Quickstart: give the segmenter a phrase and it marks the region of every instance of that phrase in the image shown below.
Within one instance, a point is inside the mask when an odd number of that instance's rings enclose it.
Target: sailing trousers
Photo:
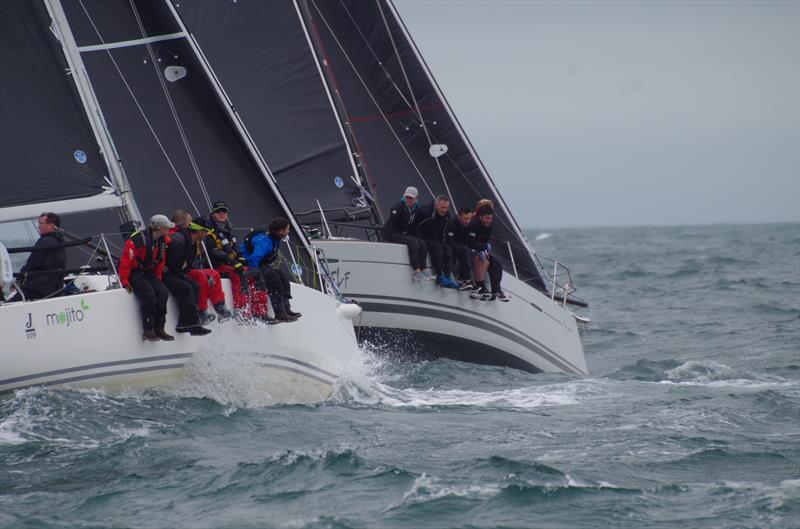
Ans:
[[[385,239],[389,242],[404,244],[407,246],[411,267],[416,270],[419,269],[425,269],[427,265],[427,255],[428,251],[427,247],[422,239],[418,237],[410,235],[390,232],[386,234]]]
[[[247,297],[245,292],[247,289],[246,281],[243,281],[244,270],[240,268],[241,272],[232,266],[226,264],[215,267],[215,270],[223,277],[227,277],[231,282],[232,292],[233,296],[234,308],[239,309],[244,309],[247,305]],[[245,291],[242,291],[243,287],[245,287]]]
[[[201,311],[207,310],[209,298],[213,306],[226,301],[222,287],[220,274],[216,271],[211,269],[193,269],[188,272],[188,276],[199,285],[199,292],[197,300],[198,309]]]
[[[489,264],[488,272],[491,288],[491,292],[496,293],[501,292],[501,282],[503,273],[503,269],[501,263],[497,259],[490,255],[489,258]]]
[[[452,262],[453,256],[451,248],[443,242],[432,239],[424,239],[424,242],[429,252],[432,268],[437,276],[444,276],[449,277],[452,272]]]
[[[142,318],[143,331],[151,331],[165,328],[167,308],[167,303],[169,296],[169,292],[161,280],[160,280],[151,272],[144,272],[135,270],[130,273],[129,283],[132,288],[139,304]]]
[[[182,327],[196,325],[200,322],[199,317],[197,301],[200,288],[198,284],[187,276],[183,274],[165,271],[163,277],[163,283],[171,294],[175,297],[179,310],[178,327]]]
[[[290,283],[288,276],[283,270],[270,268],[265,266],[259,268],[263,280],[263,284],[269,292],[269,297],[276,315],[290,309],[291,290]]]
[[[471,258],[469,249],[467,245],[453,241],[448,241],[447,245],[451,248],[451,252],[453,257],[454,263],[456,267],[459,280],[464,281],[471,279],[472,275],[471,270]]]

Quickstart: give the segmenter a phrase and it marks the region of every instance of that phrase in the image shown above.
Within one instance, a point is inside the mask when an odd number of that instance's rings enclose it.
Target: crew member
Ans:
[[[427,249],[424,241],[417,235],[416,226],[416,216],[419,205],[417,201],[418,191],[415,187],[409,186],[405,191],[402,199],[391,208],[389,217],[383,227],[385,241],[403,244],[407,246],[411,266],[413,270],[412,278],[416,280],[431,280],[435,278],[426,271]]]
[[[201,325],[197,301],[200,289],[199,284],[188,276],[189,264],[194,260],[195,248],[190,232],[186,229],[170,222],[170,234],[166,239],[166,268],[163,275],[163,283],[178,302],[179,316],[176,331],[193,335],[204,335],[212,332]]]
[[[266,230],[253,230],[247,237],[241,247],[241,251],[251,268],[260,270],[264,285],[268,289],[276,320],[280,322],[290,322],[296,320],[302,315],[291,310],[290,301],[292,297],[291,292],[290,281],[287,274],[278,267],[278,259],[280,251],[281,241],[288,236],[290,229],[289,221],[282,217],[276,217],[271,222]]]
[[[129,293],[133,292],[139,302],[143,328],[143,339],[149,341],[170,341],[175,339],[164,331],[169,293],[162,280],[166,256],[165,238],[173,225],[165,215],[153,215],[146,230],[134,232],[125,243],[118,269],[121,284]]]
[[[450,217],[449,213],[450,201],[449,197],[445,195],[439,195],[434,201],[419,208],[416,216],[417,220],[417,232],[424,242],[429,252],[432,268],[436,275],[436,283],[442,287],[456,289],[460,286],[451,278],[453,257],[451,247],[446,242]]]
[[[38,229],[40,236],[33,247],[37,250],[32,252],[26,263],[21,269],[22,273],[35,272],[51,272],[49,273],[39,273],[23,276],[20,284],[22,292],[27,300],[32,300],[61,295],[64,285],[64,274],[58,270],[66,269],[66,253],[64,248],[59,246],[63,243],[63,235],[60,229],[60,218],[57,214],[50,212],[44,212],[38,218]]]
[[[203,246],[203,240],[211,230],[203,218],[194,219],[189,211],[181,210],[176,210],[172,219],[176,226],[186,229],[189,233],[193,245],[192,258],[188,268],[185,272],[199,287],[197,302],[202,324],[215,320],[215,316],[207,312],[209,298],[216,314],[216,318],[220,323],[225,321],[231,317],[231,313],[227,309],[225,305],[225,296],[222,287],[220,274],[215,270],[208,268],[208,262]]]
[[[459,209],[457,217],[453,219],[452,218],[448,226],[447,243],[451,250],[457,270],[459,285],[459,290],[471,290],[476,286],[472,279],[472,259],[469,249],[469,231],[468,227],[473,215],[472,211],[468,206],[463,206]]]
[[[490,242],[491,238],[494,212],[490,206],[483,205],[476,211],[475,216],[468,226],[469,231],[468,236],[470,250],[473,257],[473,273],[477,287],[469,296],[475,299],[510,301],[501,289],[502,267],[500,263],[491,253],[492,247]],[[487,288],[484,281],[487,271],[490,278],[491,294]]]

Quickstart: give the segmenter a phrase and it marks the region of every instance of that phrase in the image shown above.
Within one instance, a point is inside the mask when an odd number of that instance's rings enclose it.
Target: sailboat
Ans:
[[[575,296],[576,288],[570,272],[562,263],[537,256],[496,187],[390,0],[301,0],[214,2],[198,0],[164,0],[206,67],[218,81],[230,108],[276,179],[277,185],[298,219],[318,238],[312,242],[326,257],[338,287],[365,309],[358,323],[361,338],[378,342],[401,343],[421,356],[442,356],[475,362],[510,366],[533,372],[588,373],[578,323],[587,319],[573,311],[588,304]],[[510,303],[489,303],[427,283],[411,280],[405,246],[383,242],[380,228],[391,205],[398,201],[407,185],[419,188],[422,203],[446,194],[454,207],[473,206],[481,199],[491,199],[495,206],[493,253],[506,270],[502,288],[511,295]]]
[[[274,184],[274,178],[220,102],[214,83],[186,39],[164,39],[161,30],[172,31],[165,13],[139,12],[136,3],[80,0],[39,0],[28,2],[0,2],[0,56],[4,73],[0,112],[0,223],[36,218],[44,211],[58,212],[66,229],[94,236],[90,250],[70,272],[70,284],[76,294],[0,304],[0,396],[33,386],[65,384],[106,388],[151,387],[174,383],[183,376],[188,362],[201,351],[210,354],[247,344],[264,391],[276,402],[316,402],[331,395],[335,383],[359,353],[352,321],[361,310],[325,287],[324,268]],[[302,308],[303,317],[295,322],[271,326],[253,325],[230,328],[234,323],[215,324],[207,337],[176,336],[175,341],[143,342],[137,300],[120,287],[113,258],[120,245],[119,231],[142,226],[142,214],[168,213],[180,208],[202,214],[217,199],[226,199],[244,231],[279,215],[290,219],[294,232],[282,258],[297,282],[293,287],[294,306]],[[171,301],[166,329],[175,329],[177,309]],[[225,279],[226,303],[231,306],[230,282]]]

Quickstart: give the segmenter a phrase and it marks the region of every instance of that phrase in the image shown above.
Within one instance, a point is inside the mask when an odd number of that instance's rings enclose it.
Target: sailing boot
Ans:
[[[206,325],[216,320],[216,316],[206,311],[203,311],[199,313],[199,321],[200,325]]]
[[[233,317],[231,313],[226,307],[224,302],[220,302],[213,306],[217,314],[217,322],[222,323]]]
[[[163,328],[161,329],[155,329],[154,333],[160,340],[165,341],[173,341],[175,340],[174,336],[167,334]]]
[[[153,330],[144,330],[142,334],[142,339],[145,341],[159,341],[159,338]]]

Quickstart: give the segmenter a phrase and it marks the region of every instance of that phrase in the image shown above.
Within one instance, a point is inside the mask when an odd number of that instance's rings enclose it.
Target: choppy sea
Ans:
[[[583,339],[591,376],[535,375],[510,369],[443,361],[407,365],[368,345],[331,400],[315,406],[265,406],[260,395],[237,388],[235,376],[179,390],[118,394],[72,389],[30,389],[0,402],[0,527],[9,528],[601,528],[800,528],[800,225],[753,225],[532,230],[528,234],[542,255],[556,255],[571,268],[581,296],[591,303]]]

